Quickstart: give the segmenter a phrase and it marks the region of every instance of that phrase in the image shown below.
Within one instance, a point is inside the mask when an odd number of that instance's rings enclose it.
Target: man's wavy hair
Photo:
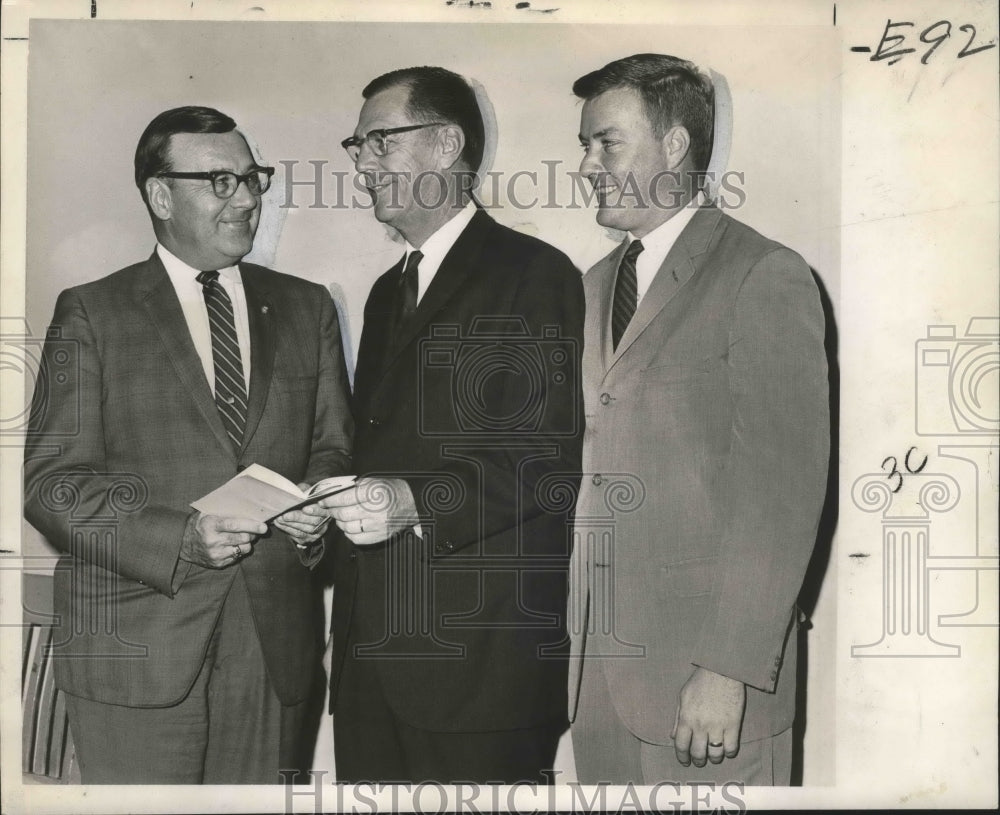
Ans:
[[[612,89],[630,88],[640,95],[649,121],[656,136],[661,139],[672,126],[683,125],[690,136],[690,149],[695,171],[702,172],[707,169],[711,153],[714,117],[714,90],[711,80],[691,62],[673,56],[647,53],[633,55],[610,63],[579,78],[574,84],[572,90],[577,97],[588,100]]]

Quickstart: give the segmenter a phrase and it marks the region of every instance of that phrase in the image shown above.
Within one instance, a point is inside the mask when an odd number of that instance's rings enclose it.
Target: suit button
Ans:
[[[381,425],[381,420],[377,417],[372,416],[369,420],[369,425],[375,427]]]
[[[603,483],[603,479],[600,474],[596,474],[592,476],[592,482],[595,486],[599,486]]]
[[[776,681],[778,677],[778,672],[775,670],[771,672],[770,677],[772,681]]]
[[[599,400],[601,404],[606,406],[612,401],[612,397],[607,392],[600,394]]]
[[[357,553],[356,551],[352,551],[349,555],[349,559],[352,560],[356,560],[357,558]]]

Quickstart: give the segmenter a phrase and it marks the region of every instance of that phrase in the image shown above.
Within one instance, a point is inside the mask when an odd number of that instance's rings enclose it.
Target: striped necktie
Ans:
[[[612,330],[613,348],[617,350],[619,342],[636,310],[638,297],[636,270],[636,259],[643,250],[642,242],[636,239],[628,246],[620,264],[614,290],[612,313]]]
[[[210,325],[215,378],[215,401],[226,430],[236,451],[240,449],[246,424],[247,406],[247,396],[239,342],[236,332],[233,307],[230,298],[218,281],[219,271],[203,271],[197,275],[197,281],[202,284]]]

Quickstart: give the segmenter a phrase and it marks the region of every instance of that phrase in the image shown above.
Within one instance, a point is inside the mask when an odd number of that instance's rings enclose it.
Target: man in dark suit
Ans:
[[[795,688],[796,599],[814,543],[825,491],[829,440],[828,392],[823,313],[811,271],[800,256],[721,212],[698,191],[713,143],[713,89],[710,80],[685,59],[643,53],[614,62],[577,80],[572,90],[584,100],[579,136],[585,152],[580,169],[597,191],[599,224],[629,233],[624,241],[585,275],[587,311],[583,373],[587,428],[582,486],[576,510],[577,540],[571,583],[573,650],[570,687],[574,750],[582,783],[736,782],[770,785],[789,783]]]
[[[347,538],[335,553],[332,696],[338,781],[543,781],[565,727],[566,635],[564,621],[571,504],[562,488],[577,484],[582,427],[578,371],[584,305],[580,275],[567,258],[551,246],[497,224],[471,199],[470,181],[482,161],[485,126],[473,91],[464,78],[440,68],[412,68],[389,73],[368,84],[355,134],[343,143],[372,195],[376,219],[397,229],[406,241],[405,257],[375,282],[367,302],[355,380],[355,466],[361,478],[356,489],[325,501]]]
[[[263,194],[273,170],[258,165],[232,119],[211,108],[183,107],[157,115],[141,136],[135,156],[135,180],[152,219],[158,245],[150,258],[99,280],[63,291],[57,302],[44,358],[51,371],[73,369],[68,383],[35,391],[35,413],[41,417],[26,441],[25,515],[62,554],[55,573],[54,660],[57,686],[63,690],[84,783],[278,783],[280,769],[300,768],[303,749],[312,749],[303,730],[320,670],[321,610],[310,569],[322,555],[322,519],[289,512],[270,527],[253,520],[196,513],[188,505],[255,462],[303,484],[348,471],[351,429],[346,375],[333,303],[324,288],[241,260],[252,248]],[[75,366],[58,365],[67,348],[76,355]],[[111,525],[110,534],[91,534],[95,524]]]

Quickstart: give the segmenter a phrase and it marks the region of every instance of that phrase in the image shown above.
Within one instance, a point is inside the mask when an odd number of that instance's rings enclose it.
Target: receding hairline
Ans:
[[[204,171],[209,172],[217,170],[235,172],[239,173],[260,165],[252,149],[246,136],[238,126],[227,131],[203,133],[184,131],[170,134],[167,140],[166,151],[172,164],[177,157],[174,153],[176,137],[191,137],[195,138],[204,137],[225,136],[236,134],[243,143],[249,157],[249,165],[241,170],[239,167],[214,166]]]

